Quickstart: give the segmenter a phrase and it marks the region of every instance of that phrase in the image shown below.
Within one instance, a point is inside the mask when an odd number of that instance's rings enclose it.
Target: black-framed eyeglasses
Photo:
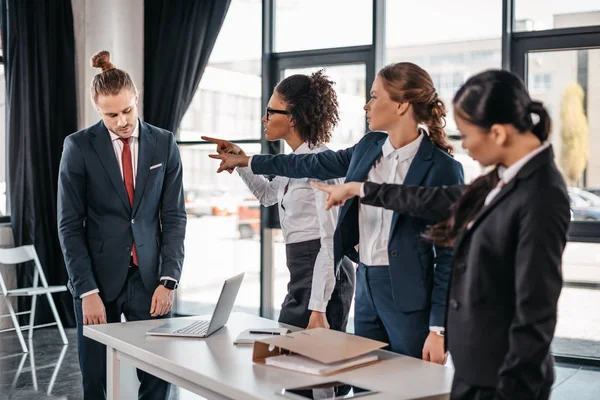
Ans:
[[[289,111],[285,110],[280,110],[267,107],[265,115],[266,115],[266,120],[268,121],[270,120],[271,114],[278,114],[289,115],[290,113]]]

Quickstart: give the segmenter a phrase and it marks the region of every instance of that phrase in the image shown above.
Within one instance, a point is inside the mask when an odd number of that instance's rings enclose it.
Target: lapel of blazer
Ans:
[[[434,146],[431,142],[426,133],[422,131],[423,138],[418,150],[412,162],[411,163],[403,184],[419,186],[422,182],[433,163],[433,156]],[[400,213],[394,212],[391,226],[390,235],[394,232],[396,226],[399,220],[401,215]]]
[[[116,192],[126,208],[130,211],[131,207],[121,172],[115,153],[110,135],[102,121],[101,121],[93,127],[90,132],[90,140],[113,185]]]
[[[379,140],[371,142],[368,148],[363,153],[359,162],[358,162],[355,170],[348,173],[345,182],[362,182],[367,178],[368,174],[372,167],[382,154],[382,147],[387,137],[387,135]],[[343,205],[339,213],[338,224],[342,221],[353,203],[359,200],[355,197]]]
[[[526,178],[532,174],[543,165],[553,161],[554,155],[552,147],[550,147],[534,157],[534,158],[524,165],[518,173],[509,183],[505,184],[490,204],[484,206],[472,222],[471,226],[462,234],[455,244],[455,251],[457,251],[460,247],[472,233],[478,225],[482,223],[491,212],[494,209],[516,188],[518,181]]]
[[[147,124],[139,120],[139,127],[138,152],[138,160],[136,182],[134,200],[133,211],[132,215],[135,216],[143,195],[147,180],[156,145],[156,138],[151,132]]]

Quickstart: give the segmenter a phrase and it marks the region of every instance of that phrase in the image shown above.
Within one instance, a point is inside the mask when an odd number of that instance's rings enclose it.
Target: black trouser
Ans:
[[[451,400],[498,400],[495,396],[496,389],[492,387],[474,386],[466,383],[455,376],[453,381],[451,393]],[[552,385],[551,383],[542,389],[536,400],[548,400],[550,396]]]
[[[314,267],[317,256],[321,248],[321,244],[319,239],[304,242],[286,244],[287,265],[290,273],[290,280],[288,284],[288,292],[283,302],[279,318],[279,322],[303,328],[307,327],[312,312],[308,308],[311,292]],[[355,274],[353,264],[345,258],[339,272],[339,277],[336,281],[335,287],[326,309],[326,316],[331,329],[342,331],[346,330],[350,308],[354,292]]]
[[[106,346],[83,335],[83,321],[82,302],[81,298],[74,298],[74,306],[77,325],[79,361],[81,370],[84,396],[84,400],[106,399]],[[115,300],[104,304],[106,311],[107,323],[121,322],[121,314],[124,314],[127,321],[133,321],[153,319],[150,315],[150,310],[153,293],[149,293],[143,284],[138,267],[131,267],[126,281],[121,291]],[[138,369],[137,375],[140,382],[139,395],[139,400],[165,400],[169,398],[170,384],[164,381]],[[160,318],[170,317],[168,314]]]

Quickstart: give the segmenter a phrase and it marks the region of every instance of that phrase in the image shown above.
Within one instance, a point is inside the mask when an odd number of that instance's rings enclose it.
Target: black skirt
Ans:
[[[288,284],[288,292],[281,307],[279,322],[303,328],[308,325],[311,313],[308,308],[311,292],[314,267],[317,256],[321,248],[320,238],[304,242],[286,244],[287,267],[290,273],[290,280]],[[339,279],[336,279],[335,287],[326,309],[326,316],[331,329],[342,331],[346,330],[351,303],[354,294],[355,278],[354,267],[349,259],[344,258],[339,273]]]

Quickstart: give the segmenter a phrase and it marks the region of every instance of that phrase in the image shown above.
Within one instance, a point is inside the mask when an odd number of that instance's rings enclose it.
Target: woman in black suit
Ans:
[[[453,358],[456,370],[452,390],[451,399],[548,399],[554,378],[553,361],[550,349],[557,318],[557,303],[562,286],[561,263],[570,217],[569,203],[564,181],[555,165],[552,147],[547,141],[550,130],[550,118],[542,104],[531,100],[523,82],[511,72],[494,70],[478,74],[467,81],[454,98],[455,119],[462,136],[462,144],[472,157],[485,166],[497,166],[494,170],[468,185],[423,188],[414,186],[366,183],[351,183],[334,186],[318,185],[329,193],[328,206],[342,203],[348,198],[359,196],[362,203],[387,208],[407,215],[429,219],[434,225],[424,236],[438,244],[454,244],[454,258],[447,314],[447,346]]]

